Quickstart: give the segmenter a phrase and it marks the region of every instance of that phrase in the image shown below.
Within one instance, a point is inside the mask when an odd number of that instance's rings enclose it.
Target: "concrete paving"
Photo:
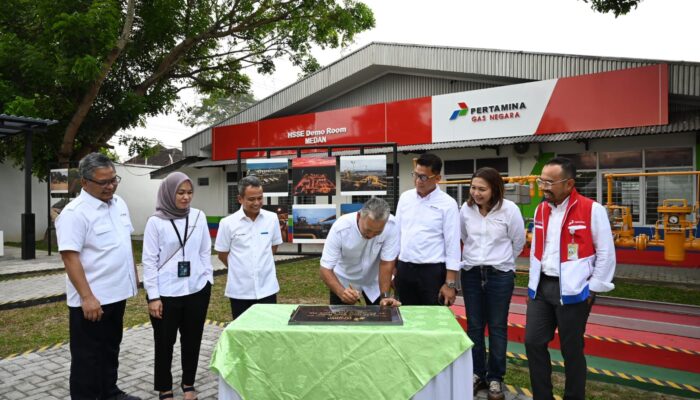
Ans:
[[[9,400],[60,399],[69,399],[69,390],[70,354],[68,344],[59,347],[0,360],[0,398]],[[153,388],[153,380],[154,356],[152,330],[149,324],[125,331],[121,347],[118,386],[130,394],[146,399],[155,399],[157,395]],[[196,385],[199,399],[216,399],[218,395],[218,376],[209,369],[212,351],[223,329],[221,326],[209,324],[205,326],[197,375]],[[176,343],[172,366],[174,385],[180,382],[181,374],[179,341]],[[522,394],[506,392],[506,400],[524,400],[530,398]],[[482,400],[487,398],[485,391],[481,391],[474,399]],[[176,398],[182,398],[181,390],[175,389]]]

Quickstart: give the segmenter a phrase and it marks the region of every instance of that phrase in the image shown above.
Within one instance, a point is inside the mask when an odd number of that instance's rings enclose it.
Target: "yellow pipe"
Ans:
[[[664,176],[687,175],[695,175],[700,176],[700,171],[673,171],[669,172],[658,172],[636,173],[605,173],[606,178],[609,177],[615,178],[620,177],[626,177],[649,176]]]

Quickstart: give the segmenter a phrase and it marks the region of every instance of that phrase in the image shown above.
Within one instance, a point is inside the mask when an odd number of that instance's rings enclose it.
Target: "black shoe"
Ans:
[[[504,397],[502,382],[494,380],[489,382],[487,400],[504,400],[505,396]]]
[[[475,397],[477,393],[480,389],[481,390],[487,389],[487,385],[486,382],[475,374],[473,376],[473,394]]]
[[[183,393],[188,392],[194,392],[195,390],[194,386],[186,386],[183,384],[181,384],[181,387],[183,391]],[[198,398],[196,397],[192,400],[198,400]]]

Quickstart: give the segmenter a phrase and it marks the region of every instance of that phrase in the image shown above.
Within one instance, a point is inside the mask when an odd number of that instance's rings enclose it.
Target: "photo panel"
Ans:
[[[288,191],[288,160],[285,158],[272,158],[268,159],[250,159],[246,160],[246,176],[254,175],[260,179],[263,189],[263,195],[266,197],[285,197],[289,196]]]
[[[341,216],[347,214],[360,211],[363,205],[363,203],[344,203],[340,205],[340,210]]]
[[[278,218],[281,232],[282,240],[285,242],[290,242],[291,238],[289,232],[289,213],[287,205],[263,205],[262,208],[268,211],[272,212],[276,214]]]
[[[386,155],[362,155],[358,156],[346,156],[340,157],[340,165],[341,195],[386,195],[387,183]]]
[[[64,168],[60,169],[50,169],[50,194],[67,194],[69,186],[68,177],[68,168]]]
[[[293,205],[292,209],[293,219],[291,230],[293,235],[293,243],[324,243],[331,228],[336,219],[336,204],[315,204],[313,205]]]
[[[336,157],[307,157],[292,159],[292,196],[311,195],[336,195]]]

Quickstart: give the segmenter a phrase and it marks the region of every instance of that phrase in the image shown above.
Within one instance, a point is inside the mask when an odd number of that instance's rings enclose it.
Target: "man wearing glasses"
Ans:
[[[570,159],[558,157],[551,160],[545,165],[537,182],[545,200],[536,208],[531,247],[525,344],[534,399],[552,399],[551,366],[548,344],[554,337],[554,331],[558,328],[561,352],[565,363],[565,399],[584,399],[587,369],[586,361],[583,350],[585,326],[597,292],[606,292],[614,289],[613,279],[616,263],[614,243],[606,210],[598,203],[579,194],[575,188],[576,169]]]
[[[91,153],[81,160],[79,166],[82,190],[79,196],[68,204],[59,216],[56,223],[59,250],[67,273],[66,292],[69,315],[70,349],[71,353],[70,390],[72,399],[98,399],[141,400],[123,392],[117,387],[119,350],[123,331],[123,317],[127,298],[136,295],[138,278],[135,267],[130,236],[133,230],[128,209],[123,199],[114,194],[121,179],[116,173],[113,163],[105,156],[99,153]]]
[[[456,201],[441,190],[437,185],[441,178],[442,160],[434,154],[424,153],[418,158],[412,174],[415,188],[404,192],[399,199],[396,218],[400,229],[400,249],[395,280],[395,285],[401,303],[405,305],[450,305],[454,303],[460,266],[460,238],[459,213]]]

